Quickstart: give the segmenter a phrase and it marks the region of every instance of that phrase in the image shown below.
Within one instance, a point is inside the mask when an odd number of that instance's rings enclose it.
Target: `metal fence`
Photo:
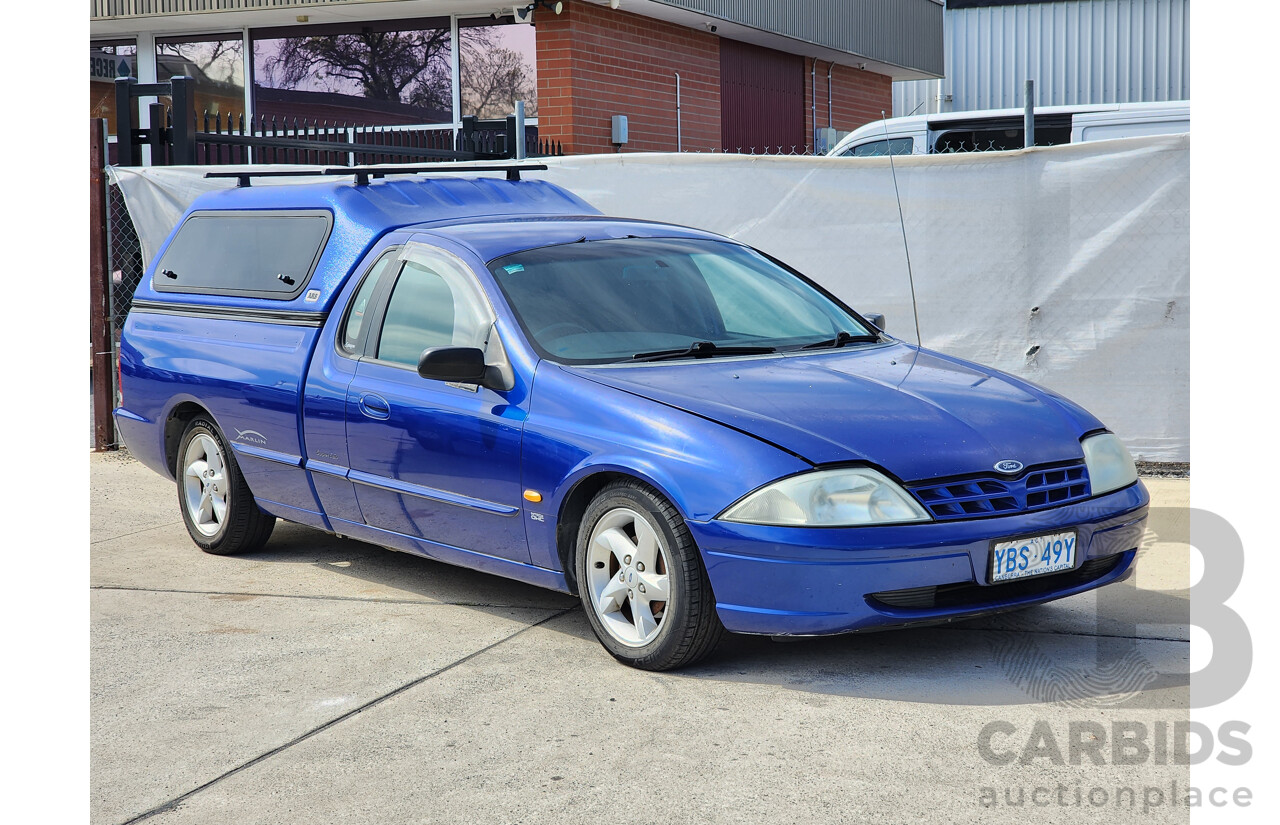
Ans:
[[[107,199],[107,267],[110,280],[109,317],[113,338],[118,345],[119,335],[131,306],[133,296],[142,278],[146,265],[139,239],[123,195],[117,185],[109,183]]]
[[[145,84],[130,76],[115,79],[115,93],[118,116],[115,162],[122,166],[140,165],[149,151],[150,165],[194,165],[288,163],[294,164],[357,165],[435,161],[466,161],[564,154],[562,144],[538,140],[537,127],[524,125],[514,115],[502,120],[481,120],[472,116],[462,118],[460,130],[450,126],[395,126],[336,123],[302,118],[250,117],[243,115],[193,111],[194,80],[186,76],[173,76],[169,81]],[[155,98],[147,107],[147,127],[133,126],[143,121],[133,113],[141,98]]]
[[[517,130],[504,120],[483,121],[470,117],[463,119],[461,130],[450,126],[393,126],[335,123],[316,119],[263,117],[246,119],[242,116],[204,114],[195,117],[192,134],[195,165],[245,164],[294,164],[346,166],[515,157],[514,148],[508,148]],[[525,156],[531,157],[564,155],[562,143],[539,139],[537,126],[525,127]],[[172,147],[166,147],[165,162],[174,162],[171,158]],[[166,122],[172,124],[172,110],[166,110]]]

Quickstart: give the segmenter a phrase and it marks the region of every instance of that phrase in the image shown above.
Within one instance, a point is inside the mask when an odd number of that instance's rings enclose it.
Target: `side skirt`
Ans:
[[[421,556],[446,563],[504,577],[544,588],[566,593],[570,592],[564,573],[470,551],[439,543],[336,518],[330,518],[330,531],[398,551]]]

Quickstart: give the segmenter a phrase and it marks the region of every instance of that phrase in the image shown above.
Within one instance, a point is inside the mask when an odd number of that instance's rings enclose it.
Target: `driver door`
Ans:
[[[401,251],[403,265],[375,313],[365,349],[347,393],[347,430],[352,480],[366,524],[419,539],[528,564],[529,552],[521,517],[520,452],[525,409],[511,405],[504,392],[483,387],[425,379],[417,373],[418,360],[425,348],[447,346],[477,346],[485,350],[487,363],[506,363],[494,326],[494,312],[466,263],[444,250],[414,242]]]

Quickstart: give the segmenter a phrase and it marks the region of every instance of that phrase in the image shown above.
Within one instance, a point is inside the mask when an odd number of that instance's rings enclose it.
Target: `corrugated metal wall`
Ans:
[[[945,19],[946,75],[939,89],[937,80],[894,83],[894,114],[905,115],[923,101],[917,113],[1021,107],[1025,79],[1036,80],[1037,106],[1190,99],[1189,0],[1070,0],[1066,1],[947,10]],[[937,100],[940,95],[951,95],[950,102]]]
[[[827,47],[935,75],[942,74],[942,7],[932,0],[757,0],[654,0],[661,3]]]
[[[897,82],[892,84],[893,117],[897,117],[915,114],[932,114],[941,111],[939,99],[941,93],[943,80],[932,80]]]
[[[360,0],[90,0],[92,19],[170,14],[181,14],[216,11],[232,11],[299,6],[312,6],[351,3]]]

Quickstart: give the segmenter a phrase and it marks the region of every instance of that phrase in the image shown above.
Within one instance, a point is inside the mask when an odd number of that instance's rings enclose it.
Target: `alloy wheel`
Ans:
[[[605,513],[593,528],[587,550],[587,584],[596,615],[607,632],[620,643],[630,647],[642,647],[652,642],[661,632],[670,597],[668,552],[663,539],[646,518],[630,508],[616,508]]]
[[[192,438],[187,448],[183,462],[183,480],[184,502],[192,523],[201,534],[212,537],[220,531],[226,519],[229,500],[229,486],[226,476],[224,459],[217,443],[210,435],[201,433]]]

